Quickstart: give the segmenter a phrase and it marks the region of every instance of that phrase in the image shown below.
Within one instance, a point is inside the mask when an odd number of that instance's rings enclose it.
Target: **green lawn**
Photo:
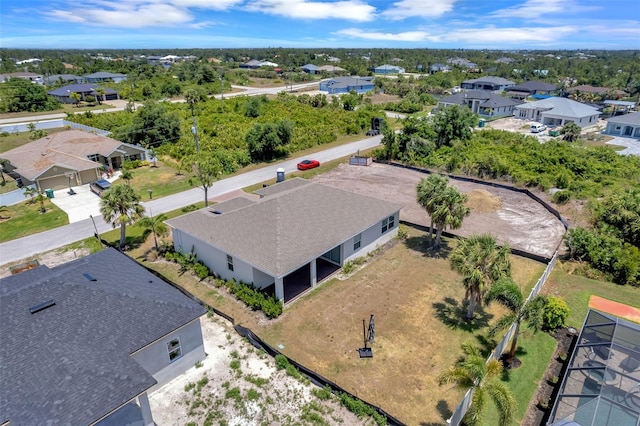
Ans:
[[[188,183],[193,174],[184,171],[178,176],[177,170],[161,161],[156,162],[157,167],[153,167],[153,162],[148,166],[143,166],[132,170],[133,177],[129,184],[141,195],[143,201],[149,200],[149,195],[148,190],[151,189],[153,198],[158,198],[187,190],[195,187]],[[115,180],[115,184],[125,183],[124,179]]]
[[[45,214],[40,213],[40,206],[38,202],[31,204],[25,202],[11,206],[3,206],[0,210],[0,242],[4,242],[51,229],[68,224],[68,216],[48,199],[44,202],[46,210]]]
[[[543,289],[543,294],[560,296],[565,299],[571,311],[566,325],[581,329],[588,310],[588,302],[591,295],[595,295],[632,306],[640,306],[640,288],[628,286],[623,286],[608,282],[588,278],[570,273],[575,265],[571,263],[558,262],[551,276]]]
[[[511,390],[517,401],[518,407],[513,425],[520,425],[523,418],[540,381],[545,380],[543,376],[554,352],[556,344],[555,339],[548,334],[540,332],[535,334],[527,330],[523,330],[518,340],[518,349],[517,356],[522,362],[522,367],[505,371],[503,380]],[[498,414],[492,402],[488,407],[487,415],[482,425],[492,426],[498,424]]]

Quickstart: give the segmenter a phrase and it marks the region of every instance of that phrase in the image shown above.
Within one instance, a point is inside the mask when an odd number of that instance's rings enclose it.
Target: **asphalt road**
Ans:
[[[6,242],[0,244],[0,265],[24,259],[34,255],[52,250],[92,236],[95,232],[102,233],[113,229],[111,225],[105,222],[101,216],[91,218],[37,234]],[[260,183],[276,177],[276,170],[281,167],[285,168],[286,175],[296,170],[296,164],[304,158],[299,157],[270,165],[265,167],[217,181],[209,190],[208,197],[212,198],[235,190]],[[151,211],[154,215],[178,209],[203,200],[204,194],[202,188],[195,188],[180,193],[142,203],[148,212]],[[354,154],[360,150],[365,150],[379,145],[381,140],[382,136],[376,136],[355,142],[332,148],[316,153],[312,157],[322,163]]]

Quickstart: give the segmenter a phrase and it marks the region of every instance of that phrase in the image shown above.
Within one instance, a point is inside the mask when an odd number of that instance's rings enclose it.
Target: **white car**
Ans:
[[[532,133],[538,133],[542,132],[547,129],[547,126],[543,124],[537,123],[533,123],[532,125],[531,123],[530,129]]]

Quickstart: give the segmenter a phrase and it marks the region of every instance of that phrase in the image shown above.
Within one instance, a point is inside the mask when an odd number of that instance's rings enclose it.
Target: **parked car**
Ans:
[[[297,164],[297,169],[300,170],[307,170],[315,168],[320,166],[320,162],[316,160],[303,160],[303,161]]]
[[[96,181],[91,183],[90,186],[91,191],[101,197],[104,191],[105,191],[110,188],[111,184],[110,182],[104,179],[100,179]]]
[[[538,123],[533,123],[532,125],[531,123],[530,129],[532,133],[539,133],[544,131],[547,127],[546,125]]]

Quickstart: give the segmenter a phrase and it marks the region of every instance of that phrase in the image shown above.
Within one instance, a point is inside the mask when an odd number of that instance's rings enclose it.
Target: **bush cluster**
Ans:
[[[182,270],[189,270],[193,272],[199,279],[203,279],[210,275],[209,268],[196,258],[195,254],[191,253],[189,254],[185,254],[180,252],[172,251],[167,251],[164,255],[167,260],[176,262],[180,265]]]
[[[387,424],[386,417],[377,412],[375,409],[361,400],[353,397],[346,393],[341,393],[340,398],[341,404],[350,411],[357,415],[359,417],[370,416],[373,418],[377,425],[382,426]]]
[[[272,296],[268,296],[264,293],[250,284],[234,281],[236,280],[216,280],[216,286],[224,286],[238,299],[245,303],[250,308],[253,310],[260,310],[269,318],[276,318],[282,314],[283,308],[282,303]]]
[[[567,304],[562,298],[554,296],[547,297],[543,313],[543,329],[546,330],[551,331],[564,326],[569,315],[569,309]]]

